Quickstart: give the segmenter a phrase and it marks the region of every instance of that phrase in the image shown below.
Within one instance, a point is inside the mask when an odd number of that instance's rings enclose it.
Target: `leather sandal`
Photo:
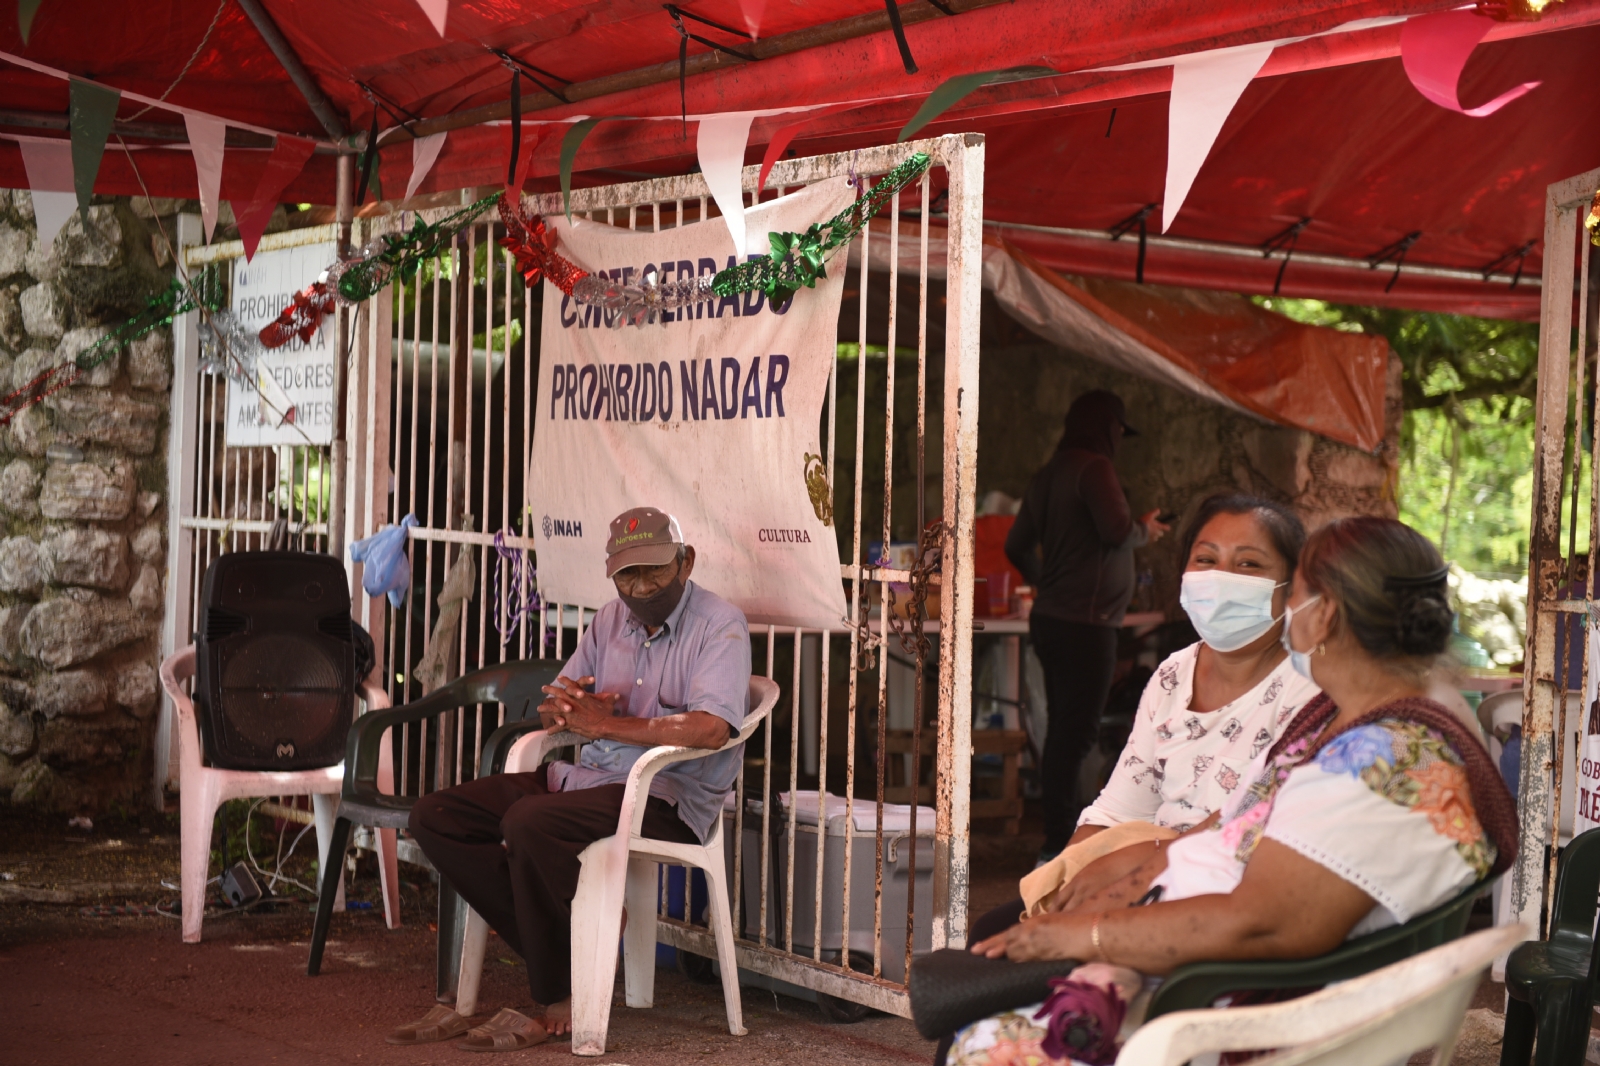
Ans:
[[[422,1019],[398,1027],[387,1036],[387,1042],[396,1045],[424,1044],[446,1040],[460,1035],[470,1029],[472,1023],[449,1007],[441,1004],[432,1007]]]
[[[468,1031],[466,1039],[455,1043],[454,1047],[463,1051],[492,1052],[520,1050],[540,1044],[549,1039],[549,1033],[540,1021],[528,1017],[508,1008],[503,1008],[487,1022]]]

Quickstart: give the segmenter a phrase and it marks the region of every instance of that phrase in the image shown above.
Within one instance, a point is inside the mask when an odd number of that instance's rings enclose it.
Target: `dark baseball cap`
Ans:
[[[624,512],[611,522],[607,547],[606,574],[608,578],[624,568],[635,566],[661,566],[673,561],[684,541],[680,525],[675,517],[654,507],[638,507]]]

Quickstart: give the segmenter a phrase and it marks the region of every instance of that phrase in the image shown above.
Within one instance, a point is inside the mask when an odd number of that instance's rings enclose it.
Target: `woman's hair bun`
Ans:
[[[1453,614],[1442,588],[1408,590],[1398,593],[1398,643],[1404,654],[1416,656],[1430,656],[1442,654],[1448,647],[1452,632]]]

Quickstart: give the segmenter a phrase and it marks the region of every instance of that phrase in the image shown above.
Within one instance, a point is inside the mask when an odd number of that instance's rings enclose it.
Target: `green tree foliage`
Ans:
[[[1531,505],[1533,446],[1533,404],[1538,344],[1538,324],[1264,297],[1261,304],[1298,321],[1342,330],[1384,335],[1402,364],[1405,416],[1401,443],[1400,518],[1437,541],[1450,561],[1478,575],[1522,576],[1526,571]]]

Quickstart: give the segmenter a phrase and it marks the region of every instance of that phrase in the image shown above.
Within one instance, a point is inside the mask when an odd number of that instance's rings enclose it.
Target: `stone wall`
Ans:
[[[1110,388],[1126,400],[1129,421],[1142,435],[1126,440],[1116,464],[1136,514],[1159,508],[1181,515],[1173,535],[1137,553],[1137,566],[1152,578],[1139,606],[1176,613],[1181,564],[1177,534],[1202,499],[1216,491],[1245,490],[1292,505],[1311,529],[1335,517],[1357,514],[1396,515],[1397,447],[1402,416],[1399,362],[1391,356],[1386,421],[1387,447],[1375,456],[1303,431],[1275,426],[1108,367],[1042,341],[1009,319],[985,294],[979,430],[979,498],[992,489],[1017,497],[1059,442],[1063,415],[1075,397],[1092,388]]]
[[[152,772],[165,541],[165,445],[172,360],[171,332],[158,329],[0,428],[0,797],[57,810],[90,811],[145,802]],[[21,387],[42,371],[72,357],[140,308],[171,276],[170,256],[153,220],[140,216],[127,201],[106,199],[90,208],[87,221],[76,212],[49,249],[37,240],[30,194],[0,189],[0,395]]]

